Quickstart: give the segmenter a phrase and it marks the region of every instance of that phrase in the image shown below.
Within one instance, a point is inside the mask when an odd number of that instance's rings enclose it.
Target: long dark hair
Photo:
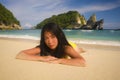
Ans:
[[[59,26],[60,25],[58,25],[54,23],[48,23],[44,25],[42,29],[41,34],[40,46],[39,46],[41,49],[41,53],[40,54],[41,56],[45,56],[49,55],[59,58],[65,57],[65,55],[66,55],[64,51],[66,50],[64,50],[66,45],[70,45],[67,40],[62,30]],[[46,31],[50,32],[55,35],[58,40],[58,44],[55,50],[53,51],[45,44],[44,33]]]

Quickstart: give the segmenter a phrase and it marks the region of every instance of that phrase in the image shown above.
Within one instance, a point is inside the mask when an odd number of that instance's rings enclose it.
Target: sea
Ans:
[[[65,34],[68,41],[71,41],[78,44],[92,44],[103,45],[116,46],[120,46],[120,30],[63,30],[63,31]],[[42,29],[36,29],[30,30],[25,29],[21,30],[0,30],[0,37],[9,38],[13,38],[24,39],[39,40],[40,40],[41,30]]]

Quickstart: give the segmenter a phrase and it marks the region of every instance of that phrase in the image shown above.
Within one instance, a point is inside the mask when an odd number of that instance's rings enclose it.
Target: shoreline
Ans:
[[[120,51],[120,46],[111,45],[107,45],[93,44],[89,44],[79,43],[75,43],[79,46],[78,47],[90,49],[102,49],[106,50],[104,49],[109,50],[115,50]],[[36,43],[37,44],[41,43],[40,42],[39,40],[28,39],[18,38],[10,38],[4,37],[0,37],[1,40],[10,40],[17,41],[15,40],[19,41],[32,42]],[[70,41],[71,41],[71,40],[70,39]]]
[[[30,42],[39,43],[39,40],[28,39],[18,38],[12,38],[4,37],[0,37],[0,39],[5,40],[10,40],[17,41],[15,40],[20,41],[26,41]]]
[[[68,38],[67,37],[68,40],[73,42],[77,44],[86,44],[95,45],[99,45],[112,46],[120,46],[120,42],[118,38],[118,40],[100,40],[92,39],[94,40],[88,39],[78,39],[74,38],[76,39]],[[15,39],[13,38],[18,39],[24,39],[31,40],[35,41],[41,39],[38,37],[27,35],[17,35],[19,36],[15,35],[0,35],[0,38],[10,38]]]

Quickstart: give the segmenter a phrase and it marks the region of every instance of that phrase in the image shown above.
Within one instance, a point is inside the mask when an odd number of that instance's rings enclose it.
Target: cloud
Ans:
[[[90,5],[79,8],[76,9],[78,10],[82,13],[92,12],[99,11],[105,11],[110,10],[115,8],[120,7],[119,3],[120,4],[120,2],[118,3],[108,3],[96,4],[97,5],[93,4],[95,5]]]
[[[65,1],[59,0],[50,0],[46,2],[41,3],[43,4],[39,3],[38,3],[32,6],[34,8],[40,8],[49,9],[53,9],[57,7],[59,7],[59,5],[60,5]]]
[[[29,23],[26,23],[24,26],[27,28],[31,28],[33,26]]]
[[[120,29],[120,23],[116,22],[106,22],[104,25],[105,29]]]

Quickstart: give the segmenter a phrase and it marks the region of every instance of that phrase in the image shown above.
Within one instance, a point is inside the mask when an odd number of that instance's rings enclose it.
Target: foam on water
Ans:
[[[120,35],[120,31],[110,30],[104,30],[100,31],[94,30],[64,30],[66,36],[68,40],[74,42],[78,44],[91,44],[104,45],[119,46],[120,46],[120,37],[119,37]],[[42,30],[8,30],[4,31],[0,31],[0,37],[11,38],[16,38],[27,39],[36,40],[40,40],[40,31]]]
[[[95,41],[94,39],[94,41],[90,40],[74,40],[68,39],[71,41],[77,44],[91,44],[98,45],[102,45],[115,46],[120,46],[120,42],[118,41],[115,42],[111,41],[105,41],[99,40]]]
[[[9,38],[15,38],[22,39],[26,39],[37,40],[41,40],[37,37],[36,37],[28,35],[18,35],[20,36],[16,35],[0,35],[0,37]]]
[[[68,38],[68,40],[73,42],[77,44],[90,44],[99,45],[103,45],[116,46],[120,46],[120,41],[112,42],[114,41],[109,41],[95,40],[85,40],[81,39],[83,40],[76,39],[72,39]],[[40,37],[38,37],[27,35],[0,35],[0,37],[8,38],[12,38],[25,39],[36,40],[40,40]]]

